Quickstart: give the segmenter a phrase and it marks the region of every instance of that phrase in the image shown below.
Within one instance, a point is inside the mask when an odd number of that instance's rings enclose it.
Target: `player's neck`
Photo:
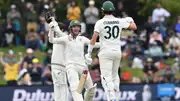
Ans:
[[[111,14],[105,14],[104,17],[110,17],[114,15]]]
[[[104,14],[106,16],[111,15],[113,14]]]

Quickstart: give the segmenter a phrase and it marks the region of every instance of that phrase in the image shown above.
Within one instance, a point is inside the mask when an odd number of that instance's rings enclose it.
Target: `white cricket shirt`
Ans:
[[[85,62],[84,53],[84,46],[89,44],[90,42],[91,41],[87,38],[83,36],[78,36],[74,39],[70,38],[72,39],[69,38],[73,36],[69,35],[66,35],[68,36],[64,36],[59,38],[53,38],[53,43],[62,44],[66,45],[65,46],[65,65],[72,64],[76,64],[84,66],[86,66]]]
[[[114,17],[113,15],[107,15],[105,16],[101,19],[96,22],[94,29],[94,31],[99,33],[100,45],[100,50],[99,55],[105,54],[108,53],[115,51],[121,52],[119,51],[121,51],[120,44],[120,35],[123,28],[128,28],[130,25],[129,21],[128,23],[123,17],[122,19]]]

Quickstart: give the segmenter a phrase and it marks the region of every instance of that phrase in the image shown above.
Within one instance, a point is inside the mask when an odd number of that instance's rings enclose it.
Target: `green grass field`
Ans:
[[[131,77],[135,77],[134,76],[139,78],[141,79],[145,78],[142,76],[144,75],[142,69],[136,69],[138,68],[133,69],[128,67],[128,61],[126,60],[122,60],[122,65],[121,74],[123,74],[123,73],[128,71],[131,72]],[[13,50],[15,54],[19,52],[21,52],[25,55],[26,55],[25,51],[26,51],[24,47],[25,46],[21,46],[15,47],[16,46],[9,48],[0,48],[0,52],[4,52],[6,54],[10,48],[11,49]],[[35,54],[36,57],[42,62],[46,54],[46,53],[40,51],[36,51]],[[0,85],[2,85],[6,84],[5,80],[3,78],[3,74],[4,76],[3,72],[3,68],[1,64],[0,67]],[[173,63],[173,59],[169,59],[165,60],[165,62],[172,63]],[[180,73],[179,71],[175,71],[178,73],[176,73],[177,75],[175,76],[180,77]],[[159,71],[160,73],[162,72],[160,71]]]

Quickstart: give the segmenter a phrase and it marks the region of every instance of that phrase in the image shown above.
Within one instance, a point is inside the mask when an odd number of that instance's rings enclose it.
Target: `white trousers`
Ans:
[[[83,101],[83,99],[82,94],[77,93],[76,90],[78,86],[80,78],[84,69],[84,66],[83,66],[76,64],[70,64],[66,66],[67,70],[67,74],[68,80],[70,87],[70,88],[72,95],[74,101]],[[93,83],[91,77],[89,72],[85,83],[85,89],[89,89],[93,87]]]
[[[99,57],[100,64],[101,78],[102,85],[104,89],[107,96],[108,101],[110,101],[116,99],[118,101],[119,101],[120,93],[119,89],[120,81],[118,73],[118,71],[120,64],[121,53],[119,52],[115,52],[117,53],[112,53],[101,55]]]
[[[53,79],[54,87],[54,97],[55,101],[68,101],[68,92],[69,92],[67,83],[67,79],[65,69],[66,68],[61,66],[55,65],[51,65],[52,79]],[[64,68],[64,70],[61,69]]]

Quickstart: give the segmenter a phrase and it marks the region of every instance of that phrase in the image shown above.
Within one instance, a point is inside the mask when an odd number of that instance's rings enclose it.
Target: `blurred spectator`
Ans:
[[[178,48],[180,45],[180,38],[177,37],[175,33],[171,33],[172,35],[170,38],[168,43],[167,46],[168,50],[170,48]]]
[[[30,64],[32,64],[32,60],[35,58],[34,53],[34,52],[31,48],[27,48],[29,49],[26,49],[26,54],[28,55],[24,57],[23,63],[24,65],[24,62],[27,62],[28,66]]]
[[[7,20],[7,24],[5,34],[6,42],[8,46],[12,46],[15,35],[15,31],[13,30],[11,21],[9,20]]]
[[[16,5],[12,4],[10,8],[12,9],[7,13],[7,19],[11,20],[11,21],[18,18],[18,19],[22,17],[21,16],[19,12],[18,10],[17,12]]]
[[[86,24],[82,19],[82,17],[80,21],[81,27],[81,34],[84,35],[82,34],[86,35],[84,34],[88,35],[85,33],[87,33],[86,31],[87,27]]]
[[[166,47],[168,50],[168,52],[171,57],[175,57],[177,55],[176,52],[177,51],[179,46],[180,46],[180,38],[177,37],[176,34],[173,33],[172,37],[170,37],[168,44],[167,43]]]
[[[166,83],[175,83],[176,82],[175,75],[176,72],[175,71],[171,66],[169,63],[167,66],[165,66],[164,70],[163,68],[162,77],[162,81]]]
[[[44,67],[44,70],[42,74],[42,78],[44,86],[45,85],[52,85],[53,83],[51,72],[50,68],[52,67],[49,65],[47,65],[45,69]]]
[[[146,84],[145,86],[144,84],[142,95],[142,101],[152,101],[152,92],[150,86]]]
[[[147,58],[146,62],[144,66],[144,71],[143,69],[144,73],[145,81],[147,83],[152,83],[157,82],[158,78],[157,80],[157,73],[158,69],[154,66],[152,58]]]
[[[117,4],[117,10],[115,10],[115,15],[120,18],[123,18],[129,16],[124,12],[123,5],[124,7],[123,2],[124,1],[117,1],[116,6]]]
[[[36,11],[35,11],[32,3],[28,2],[26,4],[26,11],[24,12],[24,16],[25,20],[27,23],[30,22],[36,22],[37,18]]]
[[[150,36],[154,31],[154,25],[152,21],[152,17],[150,16],[149,15],[148,20],[145,24],[144,27],[146,31],[145,35],[146,33],[145,38],[144,42],[145,40],[145,45],[144,46],[146,47],[143,47],[147,49],[148,43],[149,45]]]
[[[158,42],[156,43],[162,47],[163,47],[163,39],[162,35],[155,31],[150,35],[149,45],[150,44],[154,43],[152,42]]]
[[[164,40],[167,38],[167,31],[166,33],[167,29],[167,24],[166,23],[161,21],[161,17],[158,17],[158,19],[155,23],[154,21],[154,25],[153,25],[156,31],[158,31],[162,36]]]
[[[179,47],[176,51],[177,56],[180,56],[180,45]]]
[[[133,60],[132,64],[132,68],[138,68],[143,69],[144,65],[143,67],[143,60],[137,57],[136,56]]]
[[[136,42],[135,45],[135,47],[131,47],[131,55],[133,59],[136,57],[137,57],[141,59],[143,55],[143,51],[140,45],[140,43]]]
[[[29,72],[32,79],[32,85],[41,85],[42,83],[41,74],[42,76],[42,66],[39,61],[39,59],[35,58],[31,61],[33,62],[32,68],[29,69]]]
[[[173,63],[173,68],[175,68],[180,71],[180,55],[174,59],[175,61],[174,65]]]
[[[53,1],[51,1],[49,5],[50,9],[52,12],[56,12],[56,10],[55,5]]]
[[[35,5],[35,11],[37,11],[37,16],[41,16],[40,15],[43,9],[43,0],[37,0],[36,4]]]
[[[20,21],[21,16],[19,12],[18,10],[17,12],[16,5],[12,4],[11,6],[11,10],[7,13],[7,19],[11,21],[13,26],[13,28],[16,34],[15,38],[16,40],[16,45],[20,45],[21,43],[20,34],[19,36],[20,32],[20,27],[21,29],[20,24],[21,26]]]
[[[131,83],[136,84],[142,83],[141,82],[140,78],[136,77],[132,77]]]
[[[174,28],[176,33],[179,38],[180,38],[180,16],[178,16],[175,26],[175,28]]]
[[[28,64],[29,63],[25,62],[24,63],[21,70],[20,71],[18,77],[18,84],[21,85],[25,85],[29,86],[32,85],[31,79],[30,75],[28,71]]]
[[[25,45],[27,50],[27,48],[30,48],[34,50],[40,49],[41,48],[41,44],[37,34],[32,28],[28,34],[27,33],[26,45]]]
[[[17,86],[17,82],[19,70],[20,68],[19,67],[22,62],[23,58],[22,54],[20,51],[18,54],[20,57],[20,61],[16,62],[16,60],[15,59],[10,57],[4,61],[3,57],[3,53],[1,51],[0,56],[0,61],[4,68],[5,76],[5,80],[7,81],[7,85],[10,86]]]
[[[52,49],[50,49],[47,51],[47,55],[44,60],[44,66],[46,66],[50,64],[51,64],[51,59],[52,53]]]
[[[24,17],[27,29],[28,33],[30,30],[31,29],[35,29],[33,30],[37,31],[37,25],[36,20],[37,22],[37,16],[36,11],[35,11],[32,3],[28,2],[27,4],[26,2],[26,11],[24,13]]]
[[[158,46],[157,42],[153,42],[152,44],[151,42],[149,49],[145,52],[147,56],[148,55],[153,58],[154,62],[158,62],[158,61],[162,60],[162,59],[164,55],[162,48],[163,47]]]
[[[98,16],[99,18],[99,13],[98,9],[93,5],[95,5],[95,1],[93,0],[89,0],[89,7],[86,8],[84,12],[84,15],[86,19],[87,28],[86,26],[87,30],[87,33],[89,38],[91,38],[91,37],[93,33],[94,26],[98,19],[99,20]]]
[[[4,62],[7,62],[12,59],[14,61],[16,61],[16,56],[15,58],[14,51],[12,50],[8,50],[8,52],[7,56],[4,57]]]
[[[150,35],[154,30],[153,26],[154,27],[153,25],[152,18],[150,15],[148,18],[148,20],[145,24],[144,26],[146,30],[148,35],[146,36],[149,37]]]
[[[166,21],[165,20],[165,17],[169,17],[170,15],[170,14],[166,9],[162,8],[160,3],[159,2],[156,6],[156,7],[153,11],[152,15],[152,19],[153,23],[157,21],[159,17],[161,17],[160,20],[162,22]]]
[[[40,22],[38,26],[38,32],[40,39],[40,40],[42,44],[47,43],[47,36],[48,28],[48,24],[46,22],[44,17],[40,17],[39,21],[40,19]]]
[[[68,7],[67,12],[67,18],[69,21],[74,20],[80,20],[80,17],[81,11],[79,7],[78,5],[77,7],[77,4],[75,0],[72,0],[71,3],[70,7]]]

